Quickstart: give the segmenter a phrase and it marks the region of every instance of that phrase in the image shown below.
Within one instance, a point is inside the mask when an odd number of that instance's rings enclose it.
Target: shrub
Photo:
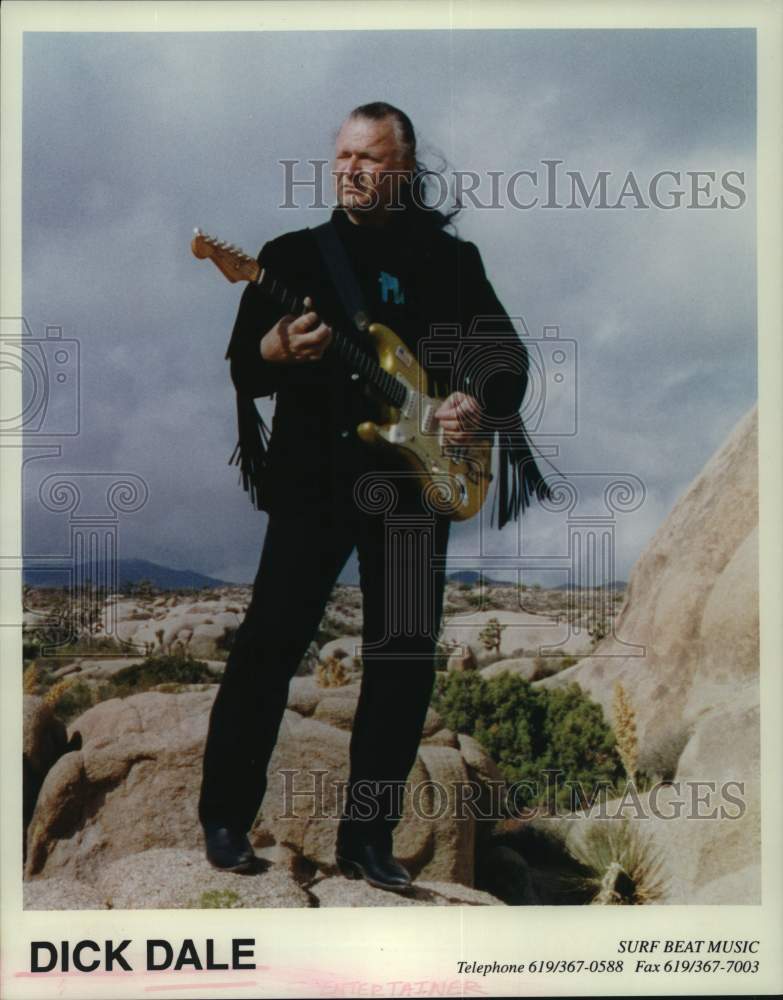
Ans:
[[[499,652],[502,638],[502,634],[506,627],[505,625],[501,625],[497,618],[491,617],[487,622],[484,628],[479,634],[479,639],[486,650],[490,652],[494,651]]]
[[[349,683],[351,678],[343,660],[335,656],[330,656],[324,661],[319,663],[316,668],[316,681],[319,686],[324,687],[336,687],[343,686]]]
[[[663,859],[650,840],[625,819],[618,823],[613,820],[598,823],[589,829],[583,841],[569,848],[571,855],[590,872],[583,881],[593,896],[592,903],[601,905],[640,905],[654,903],[662,897],[666,883],[662,875]]]
[[[607,636],[609,629],[609,624],[603,619],[592,619],[588,622],[587,631],[593,645],[595,645]]]
[[[46,691],[45,698],[52,708],[55,715],[67,723],[94,705],[115,698],[121,698],[151,690],[167,693],[180,693],[193,684],[216,684],[218,679],[205,663],[188,656],[167,655],[148,658],[141,663],[127,666],[116,672],[111,679],[98,684],[92,683],[70,676],[57,681]]]
[[[140,663],[125,667],[116,672],[107,686],[107,690],[113,689],[112,697],[123,697],[145,691],[162,684],[184,685],[206,683],[216,683],[216,678],[206,663],[187,655],[163,655],[149,657]]]
[[[558,651],[556,655],[540,656],[535,657],[533,661],[534,668],[534,672],[530,679],[531,681],[535,681],[552,676],[574,665],[578,662],[577,658],[563,654],[562,651]]]
[[[66,677],[54,684],[47,692],[45,696],[45,702],[51,707],[54,714],[66,724],[80,715],[96,703],[96,692],[94,688],[83,680]]]
[[[564,787],[566,782],[578,782],[588,796],[600,787],[613,786],[622,773],[614,751],[614,738],[599,706],[587,698],[576,684],[550,690],[535,690],[530,682],[516,675],[505,673],[488,680],[475,672],[438,675],[433,703],[447,728],[476,737],[496,762],[507,781],[532,783],[528,790],[519,787],[514,806],[551,802],[551,792],[541,786],[545,770],[558,771],[557,805],[575,806],[572,788]]]
[[[23,675],[23,693],[36,695],[42,683],[41,668],[35,660],[24,668]]]
[[[445,671],[448,665],[448,661],[456,649],[460,648],[460,644],[457,640],[444,637],[445,629],[443,623],[436,643],[435,658],[435,667],[436,671]]]

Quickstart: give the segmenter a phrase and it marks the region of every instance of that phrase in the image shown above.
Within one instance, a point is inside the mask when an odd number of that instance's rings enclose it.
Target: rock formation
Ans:
[[[647,824],[672,876],[667,898],[673,902],[755,903],[760,900],[759,725],[759,620],[757,417],[755,409],[744,418],[676,504],[635,565],[614,633],[601,642],[592,656],[538,684],[549,688],[574,681],[603,707],[610,722],[615,686],[619,681],[635,711],[640,769],[650,776],[675,781],[685,797],[695,794],[693,782],[714,782],[713,804],[698,807],[704,815],[718,807],[717,818],[657,820]],[[744,787],[729,786],[729,793],[742,799],[742,806],[732,806],[721,793],[727,782],[738,782]],[[674,794],[671,788],[661,800]]]
[[[196,809],[208,715],[215,693],[214,689],[173,694],[150,692],[99,703],[76,720],[67,731],[72,744],[80,747],[63,755],[50,770],[42,787],[28,837],[27,876],[92,884],[96,875],[122,859],[162,848],[204,851]],[[250,838],[258,848],[281,845],[313,865],[330,871],[334,866],[334,841],[339,810],[337,795],[348,774],[348,720],[356,706],[357,686],[321,690],[310,677],[292,680],[290,702],[313,717],[287,709],[270,767],[268,792]],[[409,808],[396,834],[396,852],[422,880],[473,885],[476,819],[453,820],[449,809],[442,818],[426,821],[414,815]],[[410,782],[421,786],[420,806],[435,815],[440,805],[433,801],[435,781],[449,790],[457,782],[495,778],[498,770],[474,740],[446,731],[432,709],[425,724],[425,736]],[[326,770],[324,809],[313,812],[305,795],[290,809],[290,792],[321,788],[314,775]],[[296,774],[292,785],[287,773]]]
[[[25,699],[25,806],[35,806],[27,837],[25,900],[30,908],[245,906],[520,904],[585,901],[559,895],[555,868],[596,857],[596,845],[615,821],[581,815],[498,825],[453,817],[454,800],[439,808],[437,788],[452,790],[473,780],[486,798],[501,774],[481,746],[469,736],[453,733],[431,709],[420,751],[409,780],[419,796],[416,816],[407,797],[405,817],[395,833],[395,852],[417,878],[412,896],[399,897],[335,876],[334,847],[340,792],[347,777],[350,728],[360,685],[353,661],[359,641],[359,601],[343,587],[324,634],[338,636],[320,649],[322,661],[348,660],[347,683],[322,688],[318,672],[292,678],[286,715],[271,763],[267,795],[250,836],[267,869],[257,881],[215,872],[206,865],[196,810],[207,719],[216,688],[170,693],[152,691],[99,703],[70,724],[66,733],[39,699]],[[577,664],[532,683],[547,690],[574,681],[612,717],[619,685],[633,722],[626,725],[629,757],[648,782],[626,807],[628,836],[638,839],[647,881],[636,902],[752,904],[760,900],[758,517],[756,411],[749,413],[676,504],[633,569],[622,609],[596,647],[556,614],[557,594],[534,594],[536,613],[514,609],[514,594],[498,588],[499,609],[475,611],[464,591],[455,590],[443,638],[451,670],[478,670],[487,678],[509,671],[529,680],[548,672],[533,660],[549,645],[581,658]],[[154,602],[120,601],[121,637],[220,659],[244,609],[227,599],[184,602],[160,597]],[[628,877],[620,856],[597,871],[601,902],[616,902]],[[83,675],[107,679],[117,667],[109,660],[82,666]],[[712,802],[698,802],[699,782],[710,783]],[[688,819],[689,813],[715,810],[714,819]],[[317,669],[317,648],[302,671]],[[655,815],[651,821],[635,818],[639,808]]]

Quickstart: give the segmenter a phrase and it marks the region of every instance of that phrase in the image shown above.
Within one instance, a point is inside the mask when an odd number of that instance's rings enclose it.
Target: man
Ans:
[[[362,377],[329,351],[335,321],[346,331],[353,323],[312,230],[306,229],[279,237],[264,246],[258,259],[271,274],[306,299],[303,315],[285,315],[252,284],[244,292],[228,352],[239,403],[241,464],[246,486],[270,516],[251,602],[237,634],[211,714],[199,808],[210,863],[225,870],[247,870],[255,859],[247,837],[265,792],[268,766],[287,700],[289,682],[314,636],[337,577],[355,547],[358,552],[363,605],[362,682],[350,741],[350,773],[344,809],[337,832],[337,864],[343,873],[389,890],[406,890],[411,876],[392,854],[392,833],[400,818],[400,790],[415,760],[434,680],[434,656],[441,618],[449,521],[427,504],[420,489],[383,454],[358,438],[356,426],[378,414]],[[388,104],[377,103],[354,109],[338,132],[334,165],[338,206],[331,221],[361,291],[370,320],[390,326],[413,351],[436,323],[462,331],[463,361],[449,372],[450,393],[435,414],[449,441],[457,445],[516,416],[526,387],[527,355],[486,278],[476,246],[444,233],[445,215],[420,207],[411,186],[418,172],[414,130],[407,116]],[[253,397],[277,394],[273,429],[266,451],[259,434]],[[500,317],[502,350],[496,353],[486,339],[466,337],[475,316]],[[513,485],[517,510],[529,487],[541,484],[533,462]],[[390,545],[391,522],[404,524],[412,545]],[[500,501],[508,517],[508,497]]]

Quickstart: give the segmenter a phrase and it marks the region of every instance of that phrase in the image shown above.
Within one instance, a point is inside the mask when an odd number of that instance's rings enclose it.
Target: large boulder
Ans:
[[[23,758],[31,775],[42,781],[49,769],[65,751],[67,742],[66,727],[59,719],[55,717],[49,704],[41,697],[25,694],[23,698]]]
[[[251,835],[252,842],[262,844],[271,840],[284,844],[322,868],[335,864],[335,837],[341,811],[342,791],[348,778],[350,732],[314,719],[303,719],[290,712],[284,718],[280,737],[270,762],[267,792]],[[408,780],[411,794],[405,797],[403,818],[394,833],[394,854],[418,877],[472,885],[474,872],[475,817],[468,815],[461,819],[454,803],[460,789],[470,778],[459,749],[423,742]]]
[[[98,865],[121,856],[155,847],[200,848],[201,839],[197,816],[197,799],[207,718],[215,690],[171,695],[149,692],[122,699],[113,699],[91,708],[68,728],[70,737],[82,747],[62,756],[46,777],[28,833],[27,874],[63,875],[88,879]]]
[[[67,744],[66,728],[62,722],[54,716],[50,705],[41,697],[25,694],[23,700],[23,741],[22,752],[23,790],[23,824],[26,831],[34,810],[41,787],[48,771],[65,751]]]
[[[311,716],[324,693],[324,689],[317,684],[315,677],[311,676],[295,676],[290,681],[289,688],[288,707],[302,716]]]
[[[242,618],[243,612],[229,597],[200,602],[182,600],[174,596],[158,598],[154,603],[146,604],[131,600],[116,601],[114,608],[104,610],[104,629],[111,630],[120,641],[132,643],[139,650],[149,647],[167,650],[182,647],[195,656],[203,658],[217,658],[221,650],[225,651]]]
[[[313,718],[333,726],[347,730],[351,730],[358,701],[359,685],[345,685],[332,688],[322,688],[322,694],[312,714]]]
[[[327,641],[320,649],[319,658],[323,663],[332,656],[336,659],[345,660],[345,664],[350,670],[359,669],[361,665],[361,659],[362,639],[361,635],[349,635]]]
[[[487,680],[494,678],[503,674],[512,674],[520,677],[525,680],[532,680],[536,675],[538,668],[533,658],[515,658],[501,660],[482,668],[480,672],[482,677]]]
[[[747,787],[739,805],[705,787],[696,788],[685,782],[656,786],[652,791],[607,802],[601,808],[569,817],[535,819],[531,825],[548,840],[559,842],[572,857],[595,868],[599,878],[612,863],[637,880],[640,894],[650,896],[648,902],[680,905],[709,903],[752,904],[760,900],[760,811],[757,787]]]
[[[456,657],[469,656],[465,664],[475,663],[478,668],[486,667],[499,661],[546,655],[548,650],[557,650],[570,655],[585,655],[592,647],[584,629],[580,635],[569,628],[567,622],[523,611],[499,610],[469,611],[451,616],[444,622],[442,640],[453,647],[452,659],[456,662]],[[486,631],[494,619],[501,628],[499,648],[487,648],[489,637]]]
[[[759,901],[753,879],[734,880],[736,870],[759,864],[759,623],[757,413],[749,412],[676,504],[635,565],[615,628],[588,659],[536,684],[549,688],[574,681],[612,717],[616,686],[619,682],[635,713],[640,768],[652,776],[683,782],[714,782],[718,790],[731,781],[744,782],[745,809],[742,820],[663,822],[650,825],[655,837],[665,846],[672,869],[672,884],[684,887],[692,900],[707,893],[713,901],[750,903]],[[730,896],[740,884],[744,898]]]
[[[72,750],[61,757],[48,774],[40,794],[28,835],[27,876],[93,881],[99,871],[120,858],[162,848],[202,851],[203,844],[197,808],[208,716],[215,695],[214,689],[174,694],[151,692],[103,702],[87,711],[69,727]],[[290,709],[285,713],[270,766],[267,795],[250,836],[255,846],[282,845],[314,865],[332,869],[341,791],[348,776],[350,731],[314,718],[305,718]],[[464,749],[445,744],[457,739],[422,745],[409,781],[417,790],[416,808],[406,796],[405,816],[395,833],[395,850],[420,878],[472,885],[476,818],[454,818],[459,784],[492,769],[470,740]],[[326,798],[322,809],[313,809],[312,795],[298,795],[291,806],[290,792],[318,790],[321,771]],[[425,727],[426,738],[442,731],[442,721],[430,710]],[[297,690],[291,694],[295,704],[318,692]],[[337,700],[324,688],[324,701]]]

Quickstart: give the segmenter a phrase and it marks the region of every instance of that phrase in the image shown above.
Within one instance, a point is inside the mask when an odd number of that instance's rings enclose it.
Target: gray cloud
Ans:
[[[755,398],[755,37],[752,31],[642,31],[138,34],[33,34],[26,37],[24,57],[24,309],[36,334],[54,322],[82,344],[82,434],[65,446],[62,459],[30,463],[26,472],[25,545],[27,552],[60,551],[68,534],[60,516],[42,513],[36,500],[39,479],[55,470],[131,471],[145,478],[151,493],[146,508],[121,522],[121,553],[246,581],[255,571],[266,518],[251,509],[226,462],[234,444],[234,400],[223,355],[238,301],[238,289],[188,253],[191,228],[196,223],[253,251],[280,231],[318,223],[327,213],[282,209],[282,158],[329,157],[334,130],[345,111],[366,100],[384,98],[409,110],[426,148],[441,152],[454,168],[481,170],[533,169],[549,156],[564,159],[564,168],[648,178],[658,170],[746,170],[748,201],[741,211],[464,211],[459,234],[478,243],[492,281],[509,312],[522,315],[532,336],[553,323],[578,344],[579,434],[561,439],[555,464],[565,472],[626,471],[643,479],[648,497],[639,512],[618,518],[617,574],[624,576],[672,504]],[[552,554],[562,548],[563,522],[535,509],[526,520],[524,541]],[[454,532],[453,554],[476,552],[474,530],[465,524]],[[510,550],[513,531],[487,542],[496,551]],[[374,67],[372,88],[365,85],[367,65]]]

